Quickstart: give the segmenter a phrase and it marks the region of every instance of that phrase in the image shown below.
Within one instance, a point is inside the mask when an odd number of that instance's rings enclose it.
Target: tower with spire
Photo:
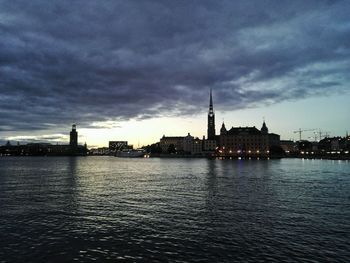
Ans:
[[[220,130],[220,135],[226,135],[227,134],[227,130],[223,121],[222,126]]]
[[[208,121],[207,136],[208,140],[215,140],[215,116],[213,108],[212,90],[210,88],[210,100],[209,104]]]
[[[70,133],[70,144],[71,148],[76,148],[78,145],[78,134],[76,130],[76,124],[73,124],[72,127],[72,129]]]
[[[265,121],[264,119],[263,124],[261,129],[261,133],[264,134],[268,134],[268,129],[266,125]]]

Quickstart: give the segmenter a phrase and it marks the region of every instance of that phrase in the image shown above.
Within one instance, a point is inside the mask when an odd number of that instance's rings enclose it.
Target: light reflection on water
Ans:
[[[115,260],[138,261],[181,261],[231,262],[235,260],[255,262],[259,260],[278,261],[346,261],[350,256],[350,204],[349,200],[350,180],[350,164],[346,161],[306,160],[297,159],[267,160],[146,159],[120,159],[112,157],[100,157],[56,158],[34,157],[12,158],[0,158],[0,236],[6,238],[0,238],[0,261],[40,262],[87,261],[95,259],[101,261]]]

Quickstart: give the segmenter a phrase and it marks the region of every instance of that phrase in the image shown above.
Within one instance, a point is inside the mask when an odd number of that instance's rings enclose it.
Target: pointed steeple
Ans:
[[[210,140],[214,140],[215,138],[215,116],[213,108],[212,90],[211,88],[210,90],[210,99],[209,104],[208,121],[208,131],[207,129],[208,139]]]
[[[265,121],[264,119],[263,124],[261,130],[261,132],[267,134],[268,133],[268,129],[266,125]]]
[[[227,130],[223,121],[222,126],[220,130],[220,135],[226,134],[227,132]]]

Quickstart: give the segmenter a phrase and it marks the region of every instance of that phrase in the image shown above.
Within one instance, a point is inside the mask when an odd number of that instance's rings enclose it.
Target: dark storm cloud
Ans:
[[[349,82],[350,5],[349,1],[34,1],[0,1],[0,131],[55,129],[76,121],[86,127],[99,127],[96,122],[126,120],[131,118],[142,119],[160,116],[191,114],[206,110],[209,88],[213,89],[217,108],[221,110],[232,110],[244,107],[254,107],[294,99],[345,91]]]

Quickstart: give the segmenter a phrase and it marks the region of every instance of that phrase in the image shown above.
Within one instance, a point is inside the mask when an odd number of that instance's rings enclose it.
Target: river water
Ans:
[[[260,261],[349,262],[350,258],[350,161],[288,159],[274,160],[218,160],[196,159],[121,159],[113,157],[1,157],[0,162],[0,262],[88,262],[92,261],[159,262],[231,262],[235,261],[256,262]]]

